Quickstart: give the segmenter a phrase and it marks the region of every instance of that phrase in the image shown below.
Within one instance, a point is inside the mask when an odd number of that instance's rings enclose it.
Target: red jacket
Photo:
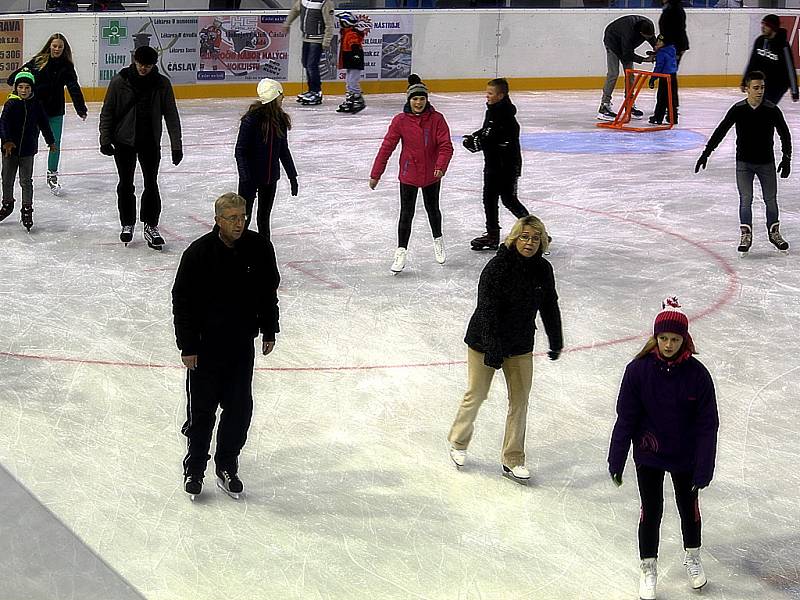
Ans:
[[[442,114],[438,112],[429,104],[424,112],[418,115],[413,114],[407,104],[403,112],[394,117],[385,136],[372,167],[370,178],[379,180],[385,170],[388,161],[400,140],[402,140],[399,179],[401,183],[421,187],[425,187],[434,183],[438,180],[434,175],[435,170],[446,171],[453,154],[453,148],[450,137],[450,130]]]

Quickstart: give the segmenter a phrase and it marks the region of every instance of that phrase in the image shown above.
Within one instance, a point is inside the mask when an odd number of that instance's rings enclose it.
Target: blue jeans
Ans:
[[[761,186],[763,198],[766,208],[767,230],[780,219],[777,202],[777,182],[776,167],[774,162],[759,164],[736,161],[736,179],[740,200],[739,209],[740,223],[752,226],[752,215],[753,187],[754,177],[758,177]]]
[[[321,43],[313,43],[304,41],[302,45],[302,53],[301,58],[302,64],[306,71],[308,83],[309,91],[316,92],[321,92],[321,82],[319,66],[322,49]]]

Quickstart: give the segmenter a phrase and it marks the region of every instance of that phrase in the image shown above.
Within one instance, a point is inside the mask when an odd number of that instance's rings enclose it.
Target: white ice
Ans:
[[[557,363],[546,360],[546,337],[538,334],[535,380],[529,411],[527,449],[533,482],[525,488],[500,477],[499,455],[507,400],[500,373],[479,416],[466,467],[458,473],[448,461],[446,435],[466,384],[464,333],[487,254],[470,251],[468,240],[482,232],[481,159],[459,146],[443,183],[442,204],[448,259],[443,267],[434,261],[429,228],[420,201],[404,273],[390,275],[398,209],[397,154],[377,191],[366,187],[370,165],[391,117],[402,107],[403,95],[368,96],[368,109],[357,116],[335,115],[336,97],[313,109],[286,104],[294,122],[289,141],[300,173],[300,196],[291,198],[282,179],[273,216],[273,234],[281,270],[281,331],[274,354],[257,359],[254,418],[240,467],[247,493],[237,503],[214,488],[210,466],[202,499],[191,504],[181,488],[185,378],[172,331],[170,291],[178,259],[189,242],[210,229],[213,198],[237,187],[232,145],[247,99],[180,101],[186,158],[177,168],[162,160],[164,253],[148,250],[137,227],[135,242],[126,248],[119,244],[113,161],[97,152],[98,103],[85,124],[68,111],[61,173],[65,194],[55,199],[45,188],[45,152],[36,161],[35,229],[28,235],[13,215],[0,225],[0,462],[35,497],[148,600],[275,599],[629,599],[636,595],[638,498],[631,460],[619,490],[607,478],[606,453],[621,372],[646,337],[662,297],[677,293],[689,314],[695,342],[716,383],[721,420],[716,477],[701,497],[705,567],[710,580],[703,597],[724,600],[800,598],[800,461],[797,345],[800,281],[795,245],[800,243],[797,173],[780,183],[781,224],[793,252],[782,256],[767,243],[761,198],[754,201],[755,243],[749,257],[737,257],[738,221],[732,132],[700,175],[692,171],[702,143],[739,94],[734,90],[682,90],[680,131],[699,140],[685,150],[670,150],[668,134],[611,134],[605,145],[640,144],[644,151],[628,153],[526,151],[519,197],[550,228],[567,348]],[[594,133],[599,92],[512,92],[525,134]],[[660,597],[689,598],[676,510],[668,484],[660,554]],[[481,93],[431,95],[457,136],[480,126],[484,105]],[[796,136],[800,110],[787,99],[782,106]],[[5,518],[5,534],[26,536]],[[505,232],[514,219],[500,208]]]

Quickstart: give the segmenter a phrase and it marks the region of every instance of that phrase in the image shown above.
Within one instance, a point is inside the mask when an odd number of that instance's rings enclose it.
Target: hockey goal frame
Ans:
[[[626,92],[624,102],[613,122],[597,123],[595,126],[610,129],[637,132],[652,132],[672,129],[675,121],[675,109],[673,103],[671,75],[635,69],[625,69],[624,75]],[[631,120],[631,113],[636,99],[647,81],[652,76],[660,79],[659,86],[666,83],[667,89],[668,105],[667,110],[668,124],[646,126],[634,126],[629,124]]]

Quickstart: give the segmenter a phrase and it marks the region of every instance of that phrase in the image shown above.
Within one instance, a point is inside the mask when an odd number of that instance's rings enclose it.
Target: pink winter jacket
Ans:
[[[425,111],[418,115],[413,114],[407,106],[404,112],[396,115],[393,119],[372,166],[370,178],[379,179],[383,175],[388,161],[400,140],[402,140],[399,179],[401,183],[421,187],[425,187],[434,183],[438,180],[434,175],[434,170],[446,171],[453,154],[449,128],[442,114],[429,105]]]

